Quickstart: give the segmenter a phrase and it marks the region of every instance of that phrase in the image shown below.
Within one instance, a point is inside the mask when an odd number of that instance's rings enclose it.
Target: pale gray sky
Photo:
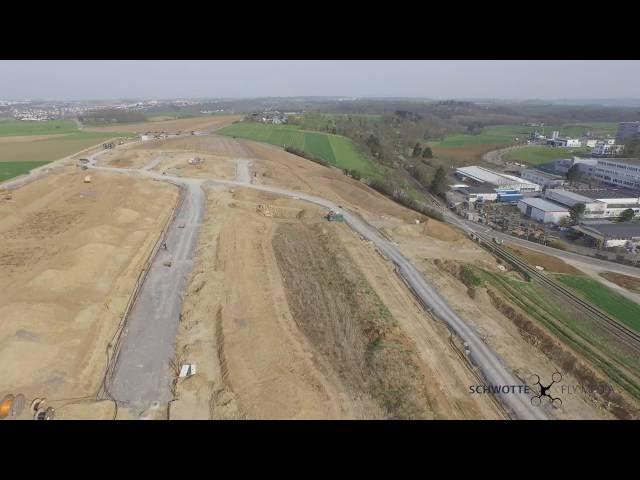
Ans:
[[[324,96],[379,96],[445,98],[462,98],[466,97],[524,99],[587,98],[640,98],[640,61],[502,61],[488,60],[454,61],[297,61],[290,60],[228,61],[5,61],[0,60],[0,99],[21,99],[26,98],[79,100],[83,99],[209,97]]]

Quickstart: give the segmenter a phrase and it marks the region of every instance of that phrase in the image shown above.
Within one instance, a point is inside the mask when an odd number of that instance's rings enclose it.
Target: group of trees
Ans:
[[[423,148],[420,142],[418,141],[417,140],[413,149],[412,153],[412,157],[416,158],[419,157],[427,158],[428,159],[433,158],[433,154],[432,149],[428,146],[427,146]]]
[[[370,187],[387,196],[399,203],[426,216],[442,221],[444,220],[443,215],[437,210],[428,206],[425,204],[414,199],[399,185],[388,179],[375,179],[368,183]]]

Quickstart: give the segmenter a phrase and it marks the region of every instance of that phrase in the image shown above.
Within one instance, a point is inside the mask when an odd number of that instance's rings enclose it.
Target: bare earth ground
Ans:
[[[583,272],[569,264],[558,258],[531,250],[521,246],[510,243],[505,244],[518,255],[534,266],[540,266],[549,272],[573,274],[578,275],[583,274]]]
[[[468,388],[474,381],[449,344],[446,328],[423,315],[384,260],[344,225],[330,224],[321,218],[321,210],[308,204],[248,190],[237,190],[233,194],[210,190],[208,214],[200,239],[199,257],[186,300],[178,342],[179,363],[197,363],[198,375],[178,381],[178,399],[171,404],[171,418],[501,418],[488,397],[468,397]],[[275,217],[266,217],[257,212],[257,205],[265,202]],[[428,322],[428,329],[412,337],[420,322]]]
[[[455,242],[450,242],[448,247],[441,244],[431,245],[437,241],[426,236],[407,235],[397,228],[393,233],[393,237],[399,244],[401,249],[406,256],[414,261],[416,266],[433,284],[457,313],[480,332],[487,343],[495,350],[524,382],[534,373],[548,379],[558,367],[539,350],[524,338],[522,333],[513,322],[494,307],[484,287],[475,291],[475,298],[471,298],[464,283],[448,271],[447,265],[457,263],[471,263],[489,270],[498,271],[496,262],[493,257],[469,240],[463,238]],[[560,418],[583,419],[611,418],[608,412],[596,406],[590,398],[582,393],[563,397],[563,407],[553,412]],[[565,373],[566,384],[580,384],[577,380]]]
[[[638,278],[622,274],[611,272],[603,272],[598,275],[632,292],[640,294],[640,278]]]
[[[142,168],[157,160],[156,165],[151,169],[158,172],[164,171],[173,175],[198,178],[217,178],[234,179],[236,166],[232,158],[199,151],[168,150],[132,148],[107,152],[100,157],[100,165],[119,168]],[[202,163],[194,164],[188,162],[196,157],[200,159]]]
[[[256,204],[234,202],[231,193],[209,190],[207,216],[201,235],[196,263],[183,310],[183,320],[180,327],[177,352],[178,362],[197,363],[198,375],[178,381],[178,399],[171,404],[171,418],[342,418],[354,415],[334,383],[314,368],[313,354],[293,323],[271,245],[271,236],[276,226],[274,221],[255,212]]]
[[[502,413],[488,396],[469,395],[469,386],[478,383],[444,326],[430,318],[417,305],[393,271],[392,265],[344,225],[323,221],[322,210],[307,203],[241,188],[207,188],[207,211],[184,304],[176,348],[175,364],[196,363],[197,375],[177,381],[176,398],[170,405],[170,418],[501,418]],[[0,202],[0,263],[10,271],[0,282],[0,394],[17,389],[28,397],[81,398],[59,411],[66,418],[109,418],[114,414],[111,402],[92,402],[106,367],[106,350],[140,269],[177,197],[177,191],[168,185],[123,176],[92,172],[93,183],[82,184],[83,172],[62,168],[60,172],[15,191],[13,206]],[[456,262],[471,263],[496,272],[496,260],[455,229],[404,208],[336,170],[326,168],[267,145],[221,137],[188,136],[132,147],[119,161],[124,166],[142,166],[162,156],[156,169],[180,167],[180,175],[232,175],[227,165],[235,159],[251,159],[251,181],[317,194],[353,209],[377,227],[409,257],[461,316],[480,331],[505,362],[525,379],[531,372],[549,378],[557,366],[525,339],[512,320],[501,314],[481,288],[472,299],[463,283],[449,271]],[[559,418],[608,418],[585,397],[576,394],[565,400]],[[199,170],[183,164],[185,157],[209,155]],[[149,411],[146,418],[160,418],[162,412]],[[118,418],[128,418],[128,411],[118,412]]]
[[[92,418],[100,417],[108,408],[102,406],[92,409],[90,400],[96,396],[106,367],[106,348],[114,333],[140,270],[152,248],[177,198],[175,187],[156,182],[103,173],[92,173],[92,183],[83,183],[84,173],[71,168],[62,168],[60,173],[50,175],[14,191],[13,200],[0,202],[0,263],[3,272],[0,282],[0,393],[22,393],[28,398],[47,397],[53,407],[69,403],[65,399],[84,398],[84,407],[74,406],[77,411],[87,411]]]
[[[170,174],[184,177],[205,178],[213,178],[234,179],[236,174],[236,164],[231,158],[201,153],[168,152],[163,158],[164,158],[153,170],[160,172],[165,171]],[[197,157],[201,162],[197,164],[189,164],[189,161]]]
[[[256,157],[251,169],[255,172],[255,183],[269,185],[277,185],[288,189],[312,193],[351,208],[369,220],[372,212],[376,218],[383,216],[393,217],[403,222],[414,223],[416,219],[427,219],[423,215],[400,206],[362,183],[346,176],[340,171],[336,169],[330,169],[288,153],[270,145],[249,141],[241,142],[254,153],[247,158]]]
[[[340,327],[341,312],[367,312],[371,305],[360,301],[342,302],[343,307],[332,307],[343,288],[334,290],[332,284],[342,285],[350,273],[330,270],[326,263],[308,264],[309,259],[327,257],[352,266],[373,290],[409,342],[412,362],[418,360],[420,375],[409,381],[413,395],[422,390],[424,411],[413,418],[500,418],[501,413],[487,397],[469,395],[469,386],[478,383],[456,355],[447,330],[420,311],[392,273],[392,266],[352,233],[325,221],[326,234],[320,235],[311,224],[314,208],[300,203],[300,208],[308,213],[294,220],[287,215],[287,227],[274,227],[285,220],[261,216],[254,210],[258,203],[287,205],[293,201],[239,190],[234,194],[233,209],[225,208],[224,194],[217,193],[202,234],[198,272],[192,279],[178,350],[182,362],[201,362],[206,373],[178,381],[178,399],[171,408],[172,418],[188,418],[195,408],[203,418],[390,418],[389,404],[377,398],[369,376],[345,375],[339,365],[351,365],[349,371],[366,371],[366,362],[355,368],[358,348],[347,348],[333,337],[319,336],[304,320],[309,317],[333,326],[322,331]],[[549,378],[557,366],[527,340],[514,323],[495,308],[483,290],[472,299],[463,283],[433,261],[469,262],[497,272],[496,260],[453,228],[405,209],[336,171],[316,165],[272,147],[256,143],[211,137],[197,148],[252,159],[253,181],[317,194],[353,208],[397,243],[405,254],[414,261],[457,312],[484,335],[487,341],[523,380],[533,373]],[[559,418],[609,418],[609,414],[593,404],[588,397],[576,394],[567,399],[557,414]],[[286,268],[287,258],[295,258],[295,265],[315,272],[303,278],[295,275],[296,268]],[[287,341],[262,349],[272,334]],[[348,263],[330,245],[340,245],[352,260]],[[313,237],[326,235],[329,239],[317,244]],[[276,368],[284,358],[289,369]],[[316,253],[296,256],[297,249]],[[326,318],[324,311],[333,309],[334,313]],[[322,409],[314,402],[323,397]],[[269,237],[281,239],[270,244]],[[323,285],[314,290],[314,281]]]
[[[100,127],[86,127],[85,131],[112,132],[133,132],[138,133],[150,131],[155,132],[165,131],[172,133],[179,131],[202,130],[215,128],[219,128],[240,119],[242,117],[234,114],[227,116],[213,116],[189,118],[175,120],[171,120],[152,122],[146,122]]]

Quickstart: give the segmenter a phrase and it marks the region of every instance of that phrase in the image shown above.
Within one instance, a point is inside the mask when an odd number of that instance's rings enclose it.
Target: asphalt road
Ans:
[[[473,222],[459,218],[454,213],[447,211],[446,216],[450,222],[459,226],[467,232],[477,232],[489,234],[498,238],[527,248],[542,253],[557,257],[558,258],[578,262],[596,267],[604,270],[633,276],[640,277],[640,268],[608,261],[571,252],[561,250],[512,236],[492,229],[484,225],[477,224]]]
[[[144,169],[121,169],[95,166],[96,155],[90,158],[91,168],[132,175],[139,175],[186,186],[187,195],[178,219],[171,227],[168,241],[169,253],[175,258],[171,268],[162,265],[165,253],[158,256],[150,270],[139,297],[129,317],[115,370],[110,382],[110,391],[118,402],[142,412],[153,402],[166,403],[171,399],[170,389],[171,373],[168,361],[173,357],[175,338],[187,276],[192,267],[192,256],[204,208],[204,195],[201,189],[202,181],[160,174]],[[242,181],[218,180],[207,180],[206,184],[213,184],[251,188],[304,200],[329,209],[342,210],[346,222],[355,232],[374,243],[381,252],[392,261],[422,302],[430,308],[433,315],[445,322],[468,346],[470,359],[481,371],[488,384],[493,385],[522,387],[523,385],[484,342],[479,334],[465,323],[393,244],[382,237],[377,230],[355,214],[323,198],[270,186],[249,184],[248,165],[238,165],[237,176]],[[500,393],[499,398],[514,419],[548,419],[545,408],[533,406],[528,395],[521,393]],[[187,227],[177,230],[177,225],[186,221]]]

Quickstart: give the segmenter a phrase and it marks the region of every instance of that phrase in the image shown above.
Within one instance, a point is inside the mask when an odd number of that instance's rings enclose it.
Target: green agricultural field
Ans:
[[[533,165],[537,165],[547,163],[559,158],[569,158],[575,155],[587,153],[591,150],[587,147],[568,148],[545,146],[529,146],[520,148],[507,152],[503,155],[503,159],[507,161],[518,162]]]
[[[614,136],[617,130],[618,124],[613,122],[594,122],[560,126],[556,125],[552,125],[541,127],[532,127],[521,125],[500,125],[490,126],[483,128],[482,132],[476,135],[464,134],[460,134],[448,135],[438,142],[429,142],[434,145],[442,148],[461,147],[469,145],[479,145],[512,144],[516,143],[516,138],[520,141],[529,137],[530,133],[539,132],[549,135],[554,131],[559,131],[560,136],[575,137],[580,137],[585,135],[589,130],[593,136]]]
[[[132,134],[122,134],[110,132],[85,132],[77,131],[73,133],[57,135],[46,138],[35,136],[33,140],[23,138],[12,141],[10,137],[0,139],[0,182],[25,173],[34,168],[43,164],[69,156],[112,138],[121,137],[128,137]]]
[[[47,162],[56,160],[68,156],[92,146],[98,144],[102,141],[119,136],[125,136],[112,133],[84,132],[78,132],[73,134],[56,136],[51,138],[39,139],[31,141],[2,141],[0,144],[0,162]]]
[[[595,280],[586,277],[563,274],[558,274],[557,279],[577,292],[581,296],[595,305],[603,311],[612,316],[631,328],[640,331],[640,305],[631,301]]]
[[[216,132],[220,134],[263,142],[283,147],[292,147],[306,152],[314,156],[322,159],[341,169],[354,169],[365,175],[375,175],[375,170],[371,162],[358,152],[356,148],[350,140],[344,137],[318,132],[306,131],[292,125],[273,125],[247,122],[230,125]]]
[[[33,169],[48,163],[49,162],[0,162],[0,182],[13,178],[26,173]]]
[[[0,123],[0,136],[18,136],[41,135],[67,134],[72,133],[77,131],[77,127],[74,121],[70,120],[29,121],[13,120],[2,120]]]

